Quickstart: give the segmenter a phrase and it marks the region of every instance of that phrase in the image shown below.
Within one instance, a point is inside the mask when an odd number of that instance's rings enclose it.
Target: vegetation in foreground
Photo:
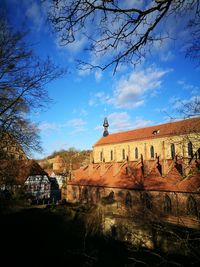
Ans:
[[[197,258],[174,255],[167,255],[155,250],[153,251],[142,248],[133,248],[130,244],[118,241],[113,239],[109,236],[103,236],[98,230],[97,223],[93,232],[88,219],[91,214],[91,210],[85,206],[67,204],[56,206],[48,206],[41,209],[34,207],[13,212],[1,213],[0,217],[1,237],[1,242],[2,246],[1,253],[1,262],[5,262],[7,266],[65,266],[143,266],[198,266]]]

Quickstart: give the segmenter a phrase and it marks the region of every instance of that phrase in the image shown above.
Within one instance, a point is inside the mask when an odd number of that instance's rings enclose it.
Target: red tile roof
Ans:
[[[129,162],[119,163],[111,163],[92,164],[87,167],[79,169],[73,172],[74,176],[73,180],[68,182],[68,184],[75,185],[95,186],[116,188],[131,189],[170,191],[197,192],[200,188],[200,171],[192,172],[188,177],[184,179],[175,167],[175,162],[171,161],[170,168],[166,176],[162,176],[159,172],[156,161],[150,166],[148,171],[143,175],[142,168],[142,164],[139,162],[135,162],[127,163]]]
[[[41,167],[36,161],[32,160],[1,160],[0,163],[0,177],[1,177],[8,181],[9,180],[14,182],[12,183],[24,183],[28,176],[33,175],[48,175]]]
[[[187,119],[185,120],[172,122],[148,127],[122,132],[110,134],[106,137],[102,137],[94,146],[118,143],[137,140],[141,140],[157,138],[168,136],[170,136],[180,134],[186,134],[194,132],[200,132],[200,117],[196,117],[198,118]]]

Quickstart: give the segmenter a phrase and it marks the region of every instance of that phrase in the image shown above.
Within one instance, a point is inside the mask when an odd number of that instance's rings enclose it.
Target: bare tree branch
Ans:
[[[50,100],[45,85],[58,77],[64,73],[64,71],[53,64],[49,58],[43,61],[38,58],[24,41],[27,33],[25,32],[15,32],[7,23],[4,17],[0,21],[0,140],[0,154],[5,154],[3,152],[9,142],[13,145],[14,140],[18,145],[22,147],[24,151],[28,153],[33,150],[41,150],[37,126],[32,123],[28,118],[28,114],[34,109],[37,110],[43,107],[45,107]]]
[[[93,53],[93,59],[89,62],[79,59],[80,68],[87,68],[85,69],[97,68],[104,70],[109,67],[113,66],[115,73],[119,64],[124,63],[138,64],[147,53],[152,50],[155,42],[161,41],[169,36],[163,25],[169,22],[171,18],[181,19],[184,17],[186,21],[186,25],[192,29],[193,33],[196,37],[195,42],[191,41],[191,46],[187,51],[186,55],[191,58],[198,58],[199,48],[198,42],[199,38],[199,13],[200,15],[199,1],[193,0],[189,1],[183,0],[159,0],[149,1],[145,4],[142,2],[136,5],[135,3],[127,5],[124,1],[114,0],[110,1],[100,0],[76,0],[64,1],[60,0],[54,1],[52,0],[49,9],[48,17],[52,23],[62,45],[66,46],[71,43],[75,42],[80,38],[88,38],[86,50]],[[189,18],[185,18],[186,11]],[[98,61],[99,57],[102,60]]]

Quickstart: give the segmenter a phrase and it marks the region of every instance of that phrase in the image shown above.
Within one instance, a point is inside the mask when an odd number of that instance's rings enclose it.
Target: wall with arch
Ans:
[[[155,220],[163,220],[175,224],[185,225],[186,226],[195,228],[200,226],[200,193],[175,192],[150,190],[149,191],[141,190],[130,190],[126,189],[112,188],[89,186],[67,185],[67,201],[74,202],[80,202],[86,204],[96,204],[100,203],[104,205],[106,210],[109,214],[113,214],[123,216],[134,216],[137,214],[151,214],[151,217],[154,216]]]
[[[198,138],[194,134],[190,134],[190,136],[175,136],[171,137],[155,138],[144,140],[140,140],[120,143],[114,144],[109,144],[98,146],[93,147],[93,163],[106,162],[115,162],[113,161],[120,162],[126,160],[134,161],[140,159],[142,154],[143,160],[152,160],[157,156],[162,160],[173,159],[175,156],[183,158],[191,158],[188,145],[191,141],[193,154],[194,155],[200,147]],[[137,147],[138,153],[138,159],[135,155],[135,151]],[[152,158],[151,151],[152,147],[154,152],[154,156]],[[173,150],[174,155],[172,157],[172,143],[174,152]],[[111,159],[111,151],[113,151],[112,154],[113,154]],[[198,158],[200,155],[198,151]],[[125,156],[122,155],[125,154]]]

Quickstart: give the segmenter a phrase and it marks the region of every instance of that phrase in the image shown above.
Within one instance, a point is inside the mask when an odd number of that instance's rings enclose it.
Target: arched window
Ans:
[[[175,145],[173,144],[171,144],[171,158],[174,159],[175,157]]]
[[[117,236],[117,227],[114,225],[112,225],[111,228],[111,234],[112,238],[116,238]]]
[[[122,149],[122,159],[125,160],[125,149]]]
[[[112,162],[113,158],[113,151],[111,149],[110,154],[110,159]]]
[[[200,159],[200,148],[198,148],[197,153],[197,158]]]
[[[145,207],[147,209],[151,210],[152,208],[152,201],[151,196],[147,193],[146,192],[141,195],[141,199],[143,207]]]
[[[193,156],[193,149],[192,142],[189,142],[188,145],[188,156],[192,158]]]
[[[108,198],[110,201],[114,201],[114,193],[115,192],[111,191],[108,196]]]
[[[163,209],[164,213],[171,213],[172,209],[172,206],[170,197],[167,195],[165,195]]]
[[[96,190],[96,202],[100,201],[101,197],[100,189],[98,187]]]
[[[135,159],[138,159],[138,148],[136,146],[135,151]]]
[[[73,193],[73,199],[76,200],[77,196],[77,188],[76,187],[72,187]]]
[[[131,206],[132,208],[132,198],[130,192],[127,192],[125,199],[125,203],[126,207],[130,208]]]
[[[152,145],[150,149],[150,154],[151,158],[154,158],[154,147]]]
[[[196,216],[198,215],[197,204],[195,199],[191,196],[189,196],[187,202],[187,214],[189,215]]]
[[[103,161],[103,152],[100,152],[100,161]]]
[[[88,201],[88,188],[86,187],[84,187],[82,191],[82,200],[87,203]]]

